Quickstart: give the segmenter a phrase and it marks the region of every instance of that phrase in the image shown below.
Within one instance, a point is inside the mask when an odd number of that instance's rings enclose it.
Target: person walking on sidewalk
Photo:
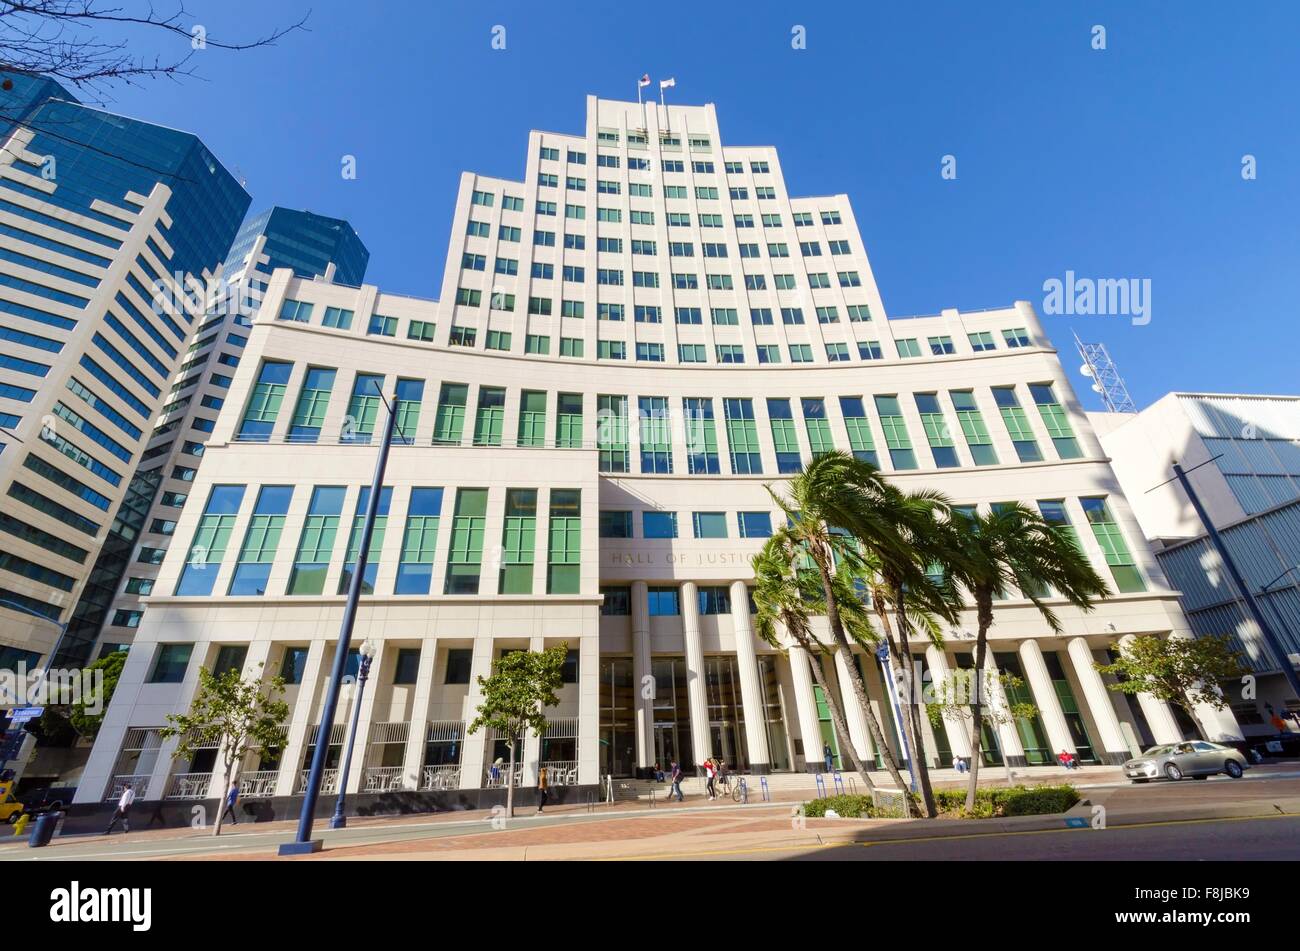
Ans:
[[[712,758],[710,757],[705,760],[704,767],[706,778],[706,788],[709,800],[716,799],[716,766]]]
[[[544,765],[539,767],[538,782],[538,805],[537,814],[541,815],[548,799],[549,793],[548,769]]]
[[[130,832],[128,817],[128,812],[135,799],[135,794],[130,782],[124,784],[124,789],[116,807],[109,825],[103,834],[108,836],[120,820],[126,833]]]
[[[824,742],[823,751],[823,756],[826,772],[833,772],[834,758],[834,754],[830,745],[828,742]]]
[[[225,797],[224,808],[222,815],[223,822],[228,814],[233,825],[237,823],[237,814],[236,807],[240,793],[240,788],[237,780],[232,781]]]
[[[681,785],[682,777],[682,771],[679,763],[675,761],[671,761],[670,770],[671,787],[669,798],[670,800],[675,795],[678,802],[684,801]]]

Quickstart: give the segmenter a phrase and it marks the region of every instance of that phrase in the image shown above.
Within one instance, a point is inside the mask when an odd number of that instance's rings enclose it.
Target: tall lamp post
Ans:
[[[339,788],[335,811],[330,823],[330,829],[346,828],[345,804],[348,780],[364,692],[372,661],[377,652],[377,647],[368,637],[359,648],[360,659],[358,674],[357,688],[349,737],[339,781]]]
[[[911,790],[915,794],[918,790],[915,766],[913,762],[906,731],[898,701],[897,689],[889,661],[890,651],[888,642],[882,642],[876,650],[875,654],[881,666],[886,686],[891,698],[896,729],[908,767]]]
[[[330,679],[303,801],[297,833],[294,841],[280,844],[279,855],[300,855],[320,851],[323,841],[310,839],[329,745],[328,735],[334,720],[349,653],[351,636],[354,625],[375,522],[380,502],[383,481],[396,420],[396,393],[386,403],[388,413],[380,445],[357,554],[355,569],[351,577]]]

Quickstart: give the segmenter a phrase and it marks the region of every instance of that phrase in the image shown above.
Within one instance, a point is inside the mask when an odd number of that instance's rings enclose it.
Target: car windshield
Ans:
[[[1145,751],[1144,756],[1157,756],[1166,754],[1171,752],[1175,748],[1170,745],[1162,745],[1153,747]]]

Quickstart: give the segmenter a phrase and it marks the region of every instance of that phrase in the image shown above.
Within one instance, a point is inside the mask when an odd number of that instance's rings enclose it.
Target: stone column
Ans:
[[[422,638],[417,676],[413,694],[408,737],[403,760],[403,789],[418,790],[422,786],[427,727],[435,667],[437,641],[435,637]]]
[[[1182,739],[1182,732],[1169,704],[1146,692],[1142,692],[1135,695],[1156,743],[1161,744],[1177,742]],[[1129,634],[1122,637],[1119,642],[1122,650],[1135,640],[1135,635]]]
[[[952,690],[951,673],[946,654],[943,650],[932,644],[926,648],[926,658],[937,700],[947,703],[957,700]],[[950,746],[955,756],[966,758],[971,756],[969,737],[969,720],[948,710],[944,710],[944,720]],[[940,763],[941,768],[949,768],[951,763]]]
[[[319,693],[322,681],[322,672],[327,659],[333,659],[334,642],[319,640],[310,641],[304,671],[290,725],[278,775],[276,796],[290,796],[298,793],[298,777],[303,768],[302,758],[319,710],[320,700]],[[329,672],[324,672],[324,678],[328,680]]]
[[[652,766],[654,698],[661,686],[654,683],[655,692],[647,697],[646,685],[652,683],[653,671],[648,604],[648,589],[646,581],[634,581],[631,586],[631,632],[633,660],[633,684],[635,711],[635,744],[638,772],[647,770]],[[663,687],[671,691],[673,685],[669,684]]]
[[[856,754],[864,769],[874,769],[874,746],[864,713],[855,696],[851,682],[850,661],[842,650],[836,650],[834,655],[836,672],[840,687],[841,701],[850,738]]]
[[[820,773],[825,770],[821,751],[823,743],[816,706],[814,688],[808,653],[804,648],[792,645],[789,649],[789,658],[805,761],[805,771],[809,773]]]
[[[747,747],[750,773],[765,774],[772,770],[766,730],[766,715],[761,684],[759,679],[753,629],[749,608],[748,588],[744,581],[736,580],[730,584],[730,603],[743,710],[745,719],[745,740]]]
[[[1128,745],[1123,733],[1108,690],[1100,674],[1094,666],[1094,660],[1091,649],[1084,637],[1080,636],[1070,639],[1067,648],[1091,715],[1100,735],[1098,739],[1103,748],[1096,751],[1099,761],[1104,764],[1120,765],[1129,758]]]
[[[684,631],[685,650],[688,678],[688,695],[690,714],[693,754],[697,767],[712,755],[705,682],[704,659],[699,617],[698,590],[694,582],[687,581],[682,584],[680,591],[680,605]]]
[[[1026,765],[1025,751],[1015,723],[1011,715],[1010,706],[999,678],[1000,674],[991,643],[986,650],[984,674],[980,680],[980,688],[985,690],[984,701],[996,711],[998,720],[996,727],[1003,757],[1008,767],[1022,767]]]
[[[1021,642],[1018,652],[1037,707],[1052,747],[1050,753],[1053,758],[1063,750],[1077,756],[1077,750],[1074,744],[1040,647],[1034,639],[1028,639]]]
[[[541,738],[530,730],[525,730],[521,749],[518,754],[521,758],[522,774],[522,787],[528,787],[536,786],[541,748]],[[545,649],[545,643],[543,637],[531,637],[528,650],[537,654]]]
[[[487,727],[474,734],[468,733],[468,726],[476,716],[476,710],[483,699],[478,683],[478,677],[490,677],[493,654],[493,637],[475,637],[473,642],[469,690],[464,702],[462,717],[465,727],[465,738],[462,753],[462,766],[460,778],[460,789],[480,789],[484,784],[484,771],[487,754]]]
[[[593,618],[584,629],[584,633],[579,639],[579,663],[578,684],[579,690],[578,753],[578,783],[584,786],[595,786],[599,781],[600,762],[599,745],[599,714],[600,668],[598,618]],[[596,609],[590,606],[583,611]]]

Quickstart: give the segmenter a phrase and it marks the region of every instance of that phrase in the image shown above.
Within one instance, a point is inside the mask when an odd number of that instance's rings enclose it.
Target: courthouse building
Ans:
[[[158,734],[167,714],[187,708],[201,667],[285,679],[291,715],[283,747],[251,753],[244,765],[245,796],[295,795],[316,743],[329,743],[327,788],[335,784],[356,688],[346,687],[333,725],[318,722],[388,401],[396,400],[397,422],[352,647],[370,639],[379,649],[361,705],[352,790],[452,797],[485,787],[504,738],[466,731],[480,697],[475,681],[503,651],[567,644],[571,658],[548,735],[524,737],[521,783],[547,763],[556,782],[586,786],[676,760],[696,765],[712,754],[753,773],[818,769],[823,743],[841,748],[803,653],[772,648],[754,636],[750,561],[780,517],[768,493],[818,453],[836,447],[875,463],[904,489],[933,488],[970,507],[1018,500],[1069,526],[1116,593],[1088,614],[1055,602],[1064,630],[1054,634],[1018,591],[998,603],[990,665],[1018,675],[1038,714],[1000,726],[997,747],[1016,765],[1046,764],[1066,749],[1086,763],[1115,763],[1148,742],[1178,739],[1187,728],[1166,704],[1111,692],[1094,667],[1128,635],[1184,635],[1189,628],[1030,304],[889,320],[846,194],[789,195],[775,148],[724,144],[713,106],[659,108],[589,97],[583,133],[531,132],[522,180],[462,176],[439,302],[274,271],[193,481],[77,797],[99,802],[131,779],[145,798],[215,795],[215,749],[180,759]],[[914,659],[931,678],[971,665],[975,621],[970,616]],[[924,757],[935,764],[970,752],[959,729],[926,725]],[[894,719],[874,656],[855,655],[881,721]],[[850,703],[847,741],[868,761],[877,753]],[[1230,713],[1200,711],[1213,737],[1240,736]]]

